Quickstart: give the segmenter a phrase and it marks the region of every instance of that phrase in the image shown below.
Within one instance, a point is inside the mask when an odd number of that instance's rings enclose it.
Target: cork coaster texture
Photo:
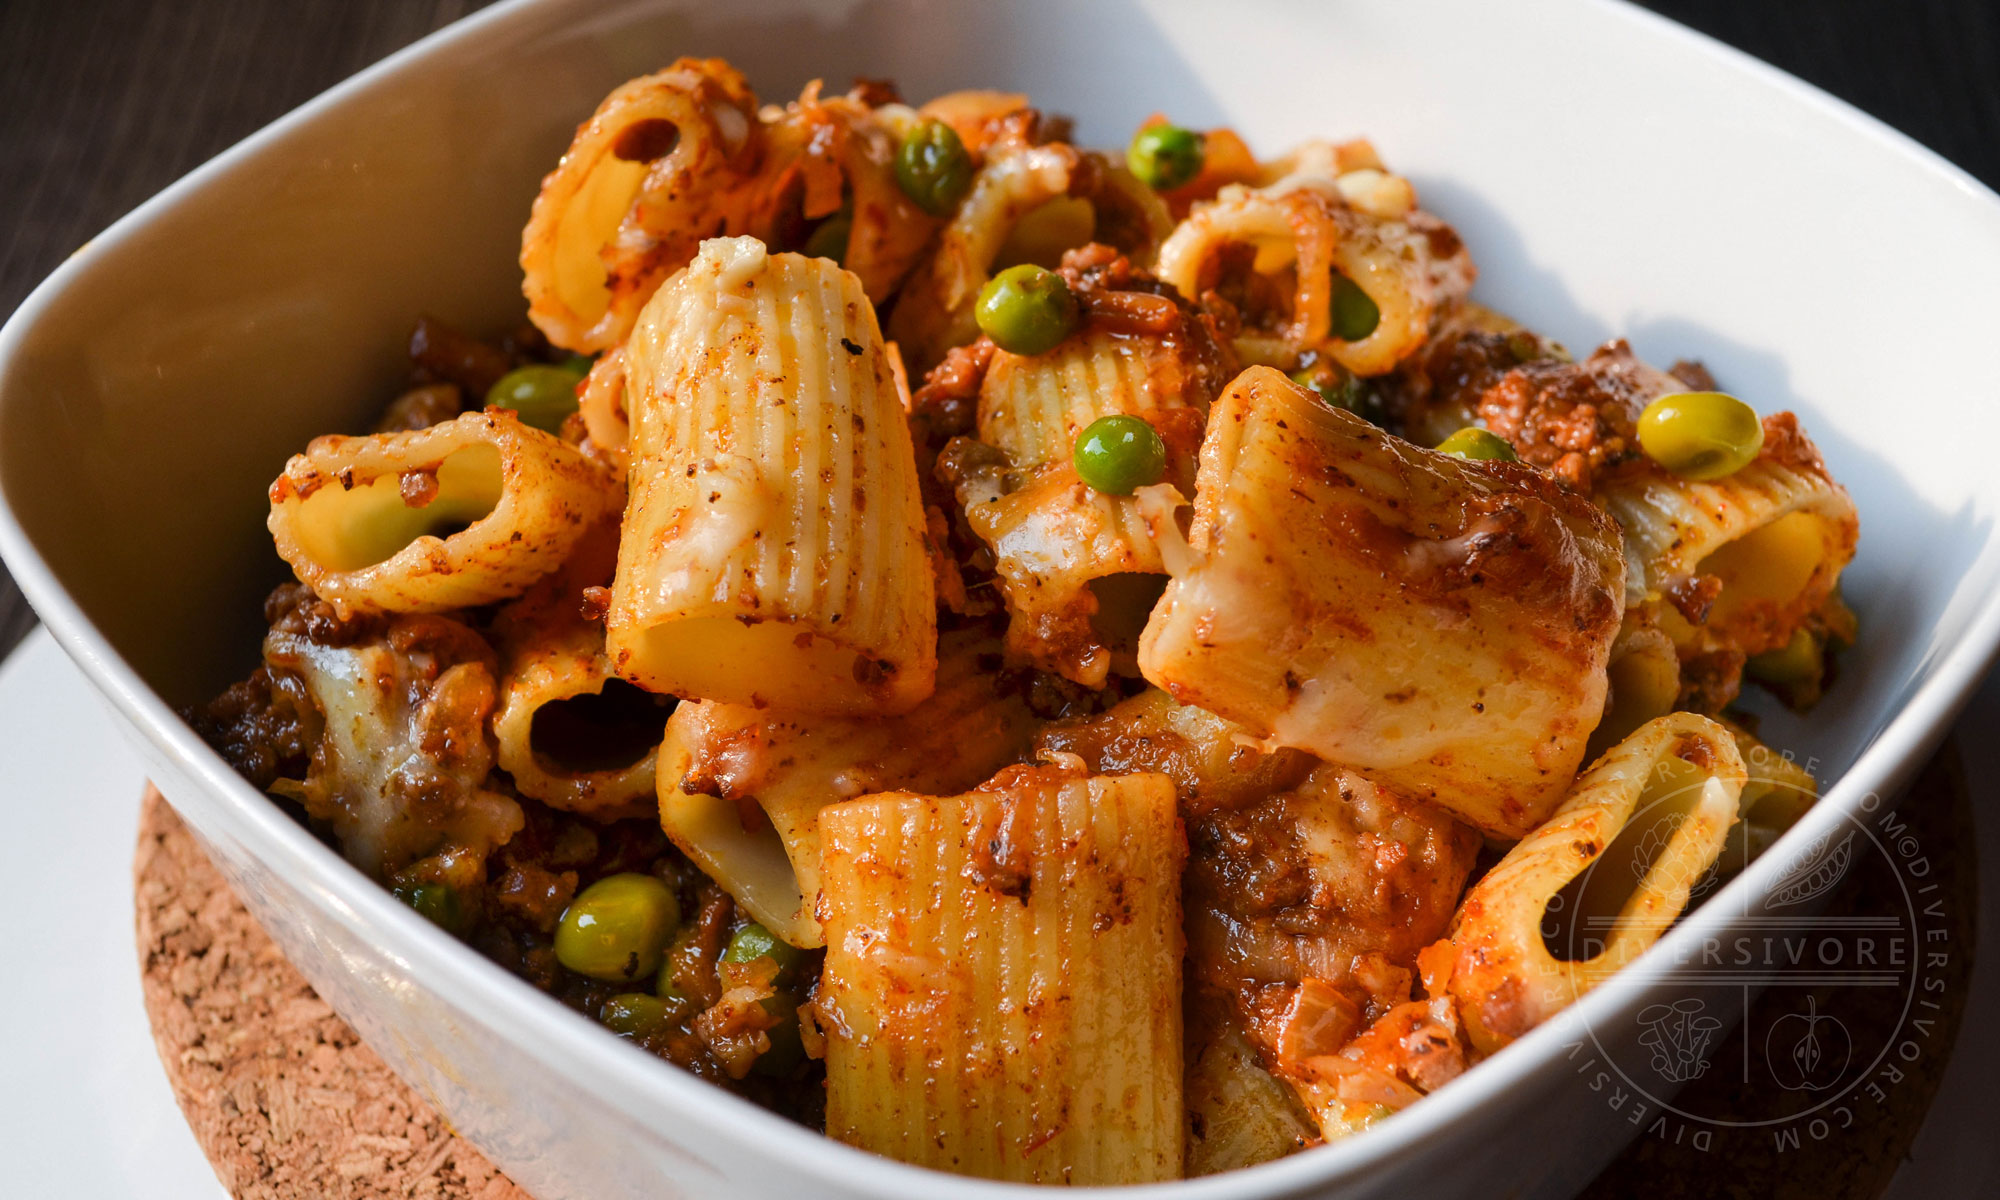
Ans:
[[[141,812],[135,870],[137,941],[145,1001],[156,1044],[177,1101],[223,1186],[239,1200],[322,1197],[332,1200],[532,1200],[465,1141],[457,1137],[315,993],[242,906],[172,809],[149,787]]]

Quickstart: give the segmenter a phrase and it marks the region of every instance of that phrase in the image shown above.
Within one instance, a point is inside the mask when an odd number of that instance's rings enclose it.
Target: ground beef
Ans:
[[[463,394],[457,385],[450,383],[432,383],[411,388],[390,403],[376,423],[374,433],[397,432],[422,429],[451,420],[464,412]]]
[[[1515,367],[1482,393],[1475,413],[1486,427],[1510,441],[1523,461],[1550,470],[1575,489],[1588,492],[1604,478],[1642,459],[1636,436],[1636,419],[1649,400],[1674,386],[1663,374],[1642,365],[1622,339],[1611,341],[1580,363],[1542,360]]]
[[[312,713],[291,690],[275,685],[272,675],[261,666],[249,678],[232,685],[210,703],[187,712],[186,719],[204,741],[216,749],[240,775],[262,791],[280,778],[296,778],[304,775],[314,740]]]

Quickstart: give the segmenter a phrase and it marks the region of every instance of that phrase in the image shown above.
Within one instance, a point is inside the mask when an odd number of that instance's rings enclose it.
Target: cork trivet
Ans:
[[[171,808],[150,786],[142,806],[135,869],[138,946],[145,1001],[160,1056],[179,1105],[224,1187],[239,1200],[322,1197],[332,1200],[532,1200],[472,1147],[456,1136],[314,992],[240,903]]]

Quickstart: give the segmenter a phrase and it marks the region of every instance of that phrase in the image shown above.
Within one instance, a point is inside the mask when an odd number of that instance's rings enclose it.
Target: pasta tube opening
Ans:
[[[1582,963],[1602,956],[1629,921],[1646,920],[1642,889],[1673,885],[1691,889],[1708,867],[1707,855],[1676,837],[1682,826],[1697,818],[1704,806],[1715,807],[1708,771],[1685,758],[1670,756],[1657,760],[1633,806],[1632,815],[1586,869],[1548,900],[1541,928],[1546,949],[1557,961]]]
[[[1732,733],[1748,774],[1739,801],[1739,821],[1730,830],[1729,839],[1716,865],[1717,876],[1728,878],[1742,871],[1806,814],[1818,799],[1818,783],[1812,772],[1790,755],[1765,745],[1743,727],[1724,717],[1718,721]]]
[[[1672,711],[1680,691],[1679,657],[1670,638],[1647,622],[1635,622],[1628,613],[1627,626],[1614,643],[1607,666],[1607,698],[1603,717],[1593,732],[1586,753],[1586,761],[1592,761],[1648,721]]]
[[[1787,606],[1806,592],[1814,577],[1837,550],[1838,531],[1818,514],[1794,511],[1718,547],[1696,566],[1695,574],[1716,577],[1722,584],[1705,622],[1718,633],[1737,636],[1747,654],[1777,648],[1763,643],[1771,637],[1761,626],[1770,610]]]
[[[1021,261],[1053,266],[1067,252],[1094,242],[1111,246],[1140,265],[1148,265],[1173,224],[1163,201],[1124,170],[1096,154],[1059,143],[1028,145],[1012,139],[991,145],[971,188],[939,238],[934,252],[911,274],[889,319],[889,333],[916,370],[927,371],[955,347],[970,343],[980,335],[973,311],[980,289],[997,271]]]
[[[646,692],[612,675],[604,649],[604,632],[588,596],[611,580],[619,538],[619,522],[608,518],[589,531],[559,569],[497,615],[493,626],[505,655],[500,708],[493,721],[500,763],[522,793],[559,809],[596,815],[621,816],[650,805],[654,790],[655,751],[676,701]]]
[[[341,611],[438,612],[490,603],[519,595],[562,563],[586,528],[615,509],[621,498],[614,479],[573,447],[508,415],[476,411],[423,429],[358,437],[322,436],[292,460],[271,487],[269,525],[277,551],[302,582]]]
[[[894,165],[900,138],[917,115],[902,104],[875,104],[862,86],[846,96],[822,97],[820,81],[814,81],[783,110],[766,109],[760,118],[765,145],[745,230],[774,249],[795,249],[828,256],[856,274],[873,303],[885,306],[928,248],[939,222],[921,210],[897,184]]]
[[[1687,907],[1691,894],[1718,859],[1737,814],[1747,772],[1730,731],[1697,714],[1680,712],[1654,719],[1617,745],[1578,780],[1554,815],[1510,850],[1464,897],[1454,923],[1448,989],[1459,1001],[1468,1034],[1479,1049],[1489,1053],[1526,1033],[1649,949]]]
[[[1258,189],[1231,183],[1210,200],[1199,201],[1159,250],[1160,276],[1191,298],[1213,291],[1233,305],[1243,322],[1234,344],[1243,361],[1294,369],[1308,352],[1327,356],[1357,375],[1383,375],[1414,352],[1468,292],[1476,271],[1451,227],[1415,207],[1415,195],[1407,180],[1385,173],[1371,151],[1358,158],[1351,148],[1311,142],[1280,162],[1277,177]]]
[[[1096,210],[1088,198],[1064,196],[1049,200],[1024,214],[999,248],[990,269],[994,274],[1018,264],[1030,263],[1049,269],[1057,267],[1066,251],[1084,246],[1092,241],[1097,224]]]
[[[625,770],[651,754],[661,739],[661,732],[675,704],[672,698],[655,695],[617,678],[604,680],[600,691],[579,693],[540,705],[531,719],[529,746],[548,769],[572,775]]]
[[[422,480],[421,471],[382,476],[352,488],[323,488],[302,500],[297,518],[298,541],[307,555],[330,570],[345,572],[373,566],[392,557],[420,537],[447,538],[467,530],[494,510],[503,492],[500,454],[492,444],[477,444],[452,453],[436,466],[429,483]]]
[[[579,131],[554,171],[544,181],[523,234],[520,259],[530,318],[555,344],[580,353],[605,350],[621,342],[652,291],[693,257],[700,239],[723,227],[734,233],[743,223],[745,172],[757,138],[756,100],[742,76],[722,61],[682,58],[665,70],[629,81],[612,92]]]

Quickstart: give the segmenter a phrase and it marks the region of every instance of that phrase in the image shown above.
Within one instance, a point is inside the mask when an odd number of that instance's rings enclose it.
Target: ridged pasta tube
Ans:
[[[1479,848],[1477,833],[1442,812],[1406,801],[1349,770],[1288,750],[1261,756],[1244,745],[1242,728],[1150,689],[1090,718],[1051,724],[1037,741],[1042,756],[1073,755],[1093,772],[1157,769],[1174,779],[1189,832],[1190,853],[1183,884],[1184,927],[1187,931],[1189,1174],[1243,1165],[1286,1153],[1313,1131],[1300,1106],[1325,1114],[1335,1093],[1314,1083],[1303,1060],[1339,1050],[1371,1012],[1406,1000],[1418,951],[1445,932]]]
[[[1587,756],[1590,761],[1648,721],[1674,710],[1680,691],[1679,655],[1671,639],[1656,626],[1651,608],[1643,607],[1627,609],[1620,632],[1611,648],[1607,665],[1607,694],[1604,715],[1591,736]]]
[[[622,342],[653,290],[694,256],[700,239],[722,231],[740,232],[745,218],[744,186],[757,149],[757,101],[741,74],[721,60],[682,58],[665,70],[630,81],[615,89],[580,128],[555,170],[546,177],[523,232],[520,258],[530,318],[555,345],[582,353],[608,349]]]
[[[1517,845],[1466,894],[1455,922],[1449,992],[1458,999],[1468,1034],[1479,1049],[1490,1053],[1527,1032],[1642,954],[1680,917],[1693,887],[1714,863],[1736,818],[1747,772],[1729,730],[1701,716],[1683,712],[1657,718],[1617,745],[1577,782],[1554,815]]]
[[[605,653],[603,623],[586,615],[584,589],[607,586],[612,578],[618,544],[618,521],[614,518],[601,522],[585,535],[564,565],[500,611],[494,623],[502,663],[499,706],[493,720],[499,766],[509,773],[520,793],[567,811],[620,816],[651,806],[655,790],[655,760],[673,701],[641,691],[615,677]]]
[[[1840,624],[1847,619],[1836,595],[1839,576],[1855,552],[1859,530],[1858,514],[1846,490],[1833,480],[1819,455],[1788,412],[1765,419],[1765,447],[1756,460],[1733,474],[1711,481],[1692,481],[1652,468],[1616,475],[1599,488],[1598,499],[1622,526],[1630,560],[1638,568],[1628,583],[1629,604],[1649,609],[1686,664],[1702,657],[1683,693],[1682,704],[1707,710],[1718,708],[1734,696],[1743,658],[1784,647],[1797,631],[1814,624]]]
[[[709,701],[684,703],[667,724],[658,788],[660,821],[670,838],[762,924],[792,945],[812,948],[824,943],[814,908],[820,889],[819,811],[830,803],[896,787],[946,794],[970,788],[1022,754],[1037,723],[1023,699],[998,676],[999,645],[983,632],[959,631],[941,638],[936,691],[915,713],[893,718],[812,718]],[[764,820],[744,817],[759,809]]]
[[[1089,1186],[1179,1179],[1184,1158],[1179,879],[1185,846],[1176,815],[1173,785],[1161,775],[1091,777],[1057,768],[1017,767],[970,793],[944,799],[894,792],[836,804],[822,811],[823,910],[828,948],[817,1012],[826,1037],[828,1135],[907,1162],[994,1179]]]
[[[1251,367],[1229,386],[1210,411],[1189,538],[1195,561],[1169,584],[1140,641],[1139,664],[1146,678],[1179,699],[1236,721],[1269,744],[1298,747],[1361,771],[1413,798],[1430,801],[1496,836],[1519,837],[1548,814],[1572,779],[1603,711],[1608,653],[1621,621],[1625,567],[1616,527],[1603,512],[1532,468],[1506,463],[1470,462],[1408,446],[1350,413],[1331,408],[1269,367]]]
[[[1479,839],[1469,828],[1441,812],[1409,801],[1345,768],[1288,749],[1262,756],[1247,746],[1245,729],[1151,688],[1089,718],[1053,723],[1037,739],[1037,750],[1046,757],[1069,753],[1097,773],[1156,769],[1174,779],[1192,840],[1184,896],[1191,979],[1227,992],[1319,979],[1347,986],[1361,956],[1378,955],[1407,970],[1421,947],[1443,933],[1478,850]],[[1282,877],[1298,889],[1282,912],[1274,912],[1263,892],[1243,887],[1243,879]]]
[[[1716,721],[1731,733],[1748,775],[1739,800],[1739,822],[1730,831],[1729,842],[1718,862],[1718,874],[1734,876],[1763,853],[1818,801],[1818,782],[1810,770],[1792,756],[1769,747],[1737,723],[1723,716]]]
[[[1402,192],[1380,168],[1357,168],[1341,174],[1331,154],[1299,158],[1284,177],[1258,189],[1229,184],[1212,200],[1200,202],[1159,248],[1158,274],[1189,298],[1215,290],[1235,303],[1244,323],[1234,345],[1244,361],[1292,368],[1306,352],[1323,353],[1359,376],[1384,374],[1422,345],[1441,316],[1467,294],[1476,273],[1457,236],[1436,218],[1401,202]],[[1378,321],[1367,335],[1350,343],[1332,331],[1332,307],[1337,274],[1357,285],[1379,311]]]
[[[939,222],[923,213],[900,189],[893,170],[900,135],[888,119],[900,114],[873,109],[853,96],[821,97],[817,80],[793,103],[763,119],[764,157],[752,190],[745,231],[774,246],[790,245],[805,223],[830,218],[844,209],[850,216],[849,233],[838,257],[842,266],[856,274],[872,302],[885,305],[926,250]]]
[[[475,411],[423,429],[358,437],[326,436],[314,439],[271,486],[268,525],[278,552],[302,582],[342,612],[442,612],[515,597],[560,565],[588,527],[618,507],[623,498],[611,476],[571,446],[508,415]]]
[[[1211,994],[1189,1002],[1186,1006],[1185,1101],[1189,1116],[1185,1169],[1189,1178],[1255,1165],[1294,1153],[1318,1138],[1319,1132],[1291,1086],[1266,1070],[1226,998]]]
[[[1168,445],[1167,485],[1191,492],[1200,436],[1209,403],[1223,381],[1218,352],[1198,321],[1182,320],[1170,334],[1135,336],[1088,327],[1045,354],[1028,357],[996,352],[983,380],[978,415],[980,439],[1000,451],[1006,466],[965,471],[956,490],[969,527],[991,547],[1009,613],[1008,650],[1014,658],[1091,687],[1102,686],[1115,661],[1125,674],[1133,673],[1133,644],[1168,570],[1157,535],[1179,542],[1178,526],[1168,533],[1176,503],[1148,495],[1116,496],[1095,491],[1076,477],[1071,451],[1078,434],[1099,417],[1121,414],[1143,417]]]
[[[754,238],[710,240],[687,270],[654,296],[626,348],[631,488],[606,631],[614,668],[625,678],[655,692],[805,713],[881,715],[907,711],[931,692],[936,660],[934,590],[910,433],[872,308],[857,278],[826,259],[768,253]]]

